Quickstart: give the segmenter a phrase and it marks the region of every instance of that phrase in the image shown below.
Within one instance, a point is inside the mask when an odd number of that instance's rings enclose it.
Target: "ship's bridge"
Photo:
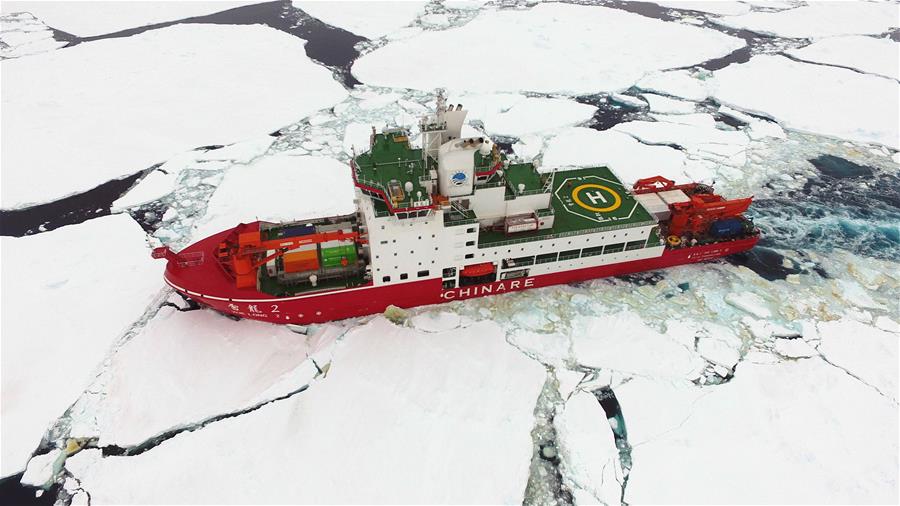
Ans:
[[[406,218],[411,211],[415,217],[419,212],[426,214],[432,206],[433,178],[422,157],[421,149],[412,149],[408,141],[408,132],[401,129],[387,129],[382,132],[372,134],[369,151],[355,156],[352,163],[354,181],[363,193],[372,197],[379,214],[395,214]]]

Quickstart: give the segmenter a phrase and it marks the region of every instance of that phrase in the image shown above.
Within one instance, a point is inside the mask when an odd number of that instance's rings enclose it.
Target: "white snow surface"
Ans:
[[[625,185],[631,185],[638,179],[658,174],[676,180],[683,180],[687,178],[684,171],[685,155],[680,151],[668,146],[649,146],[639,142],[629,135],[614,130],[598,131],[589,128],[575,127],[563,131],[549,141],[543,156],[542,168],[606,165],[612,169]]]
[[[557,432],[557,442],[560,449],[560,471],[570,489],[581,489],[588,493],[592,499],[591,503],[617,504],[621,495],[621,488],[619,482],[622,478],[618,452],[614,440],[613,433],[607,421],[606,414],[595,397],[589,392],[579,391],[572,396],[555,416],[554,421]]]
[[[502,328],[491,322],[482,322],[450,332],[424,333],[392,325],[381,317],[369,323],[350,332],[339,342],[329,372],[304,392],[247,414],[213,423],[187,437],[176,437],[141,455],[120,459],[102,459],[89,450],[73,457],[66,463],[97,503],[299,503],[316,502],[351,503],[522,503],[532,450],[533,407],[546,377],[544,368],[505,343]]]
[[[695,103],[687,101],[679,100],[655,94],[648,93],[641,96],[647,100],[651,112],[674,114],[690,114],[695,112]]]
[[[63,1],[14,1],[3,1],[2,13],[29,12],[51,27],[83,38],[114,33],[123,30],[210,14],[258,2],[250,1],[217,0],[213,1],[144,1],[122,2],[84,1],[77,2]]]
[[[670,116],[671,121],[632,121],[615,125],[611,130],[628,134],[645,143],[658,145],[675,144],[684,148],[688,155],[705,158],[712,158],[722,163],[739,166],[743,166],[746,160],[745,152],[751,139],[744,133],[739,131],[720,130],[708,122],[702,124],[698,121],[692,121],[688,124],[678,121],[678,115]],[[665,118],[657,115],[658,120]]]
[[[629,430],[633,462],[625,499],[630,504],[730,504],[737,498],[746,503],[896,503],[898,499],[897,457],[898,451],[898,412],[895,405],[856,379],[816,358],[765,365],[743,362],[729,384],[701,390],[689,384],[660,384],[637,379],[616,390]],[[684,392],[674,411],[658,403],[673,397],[672,388]]]
[[[900,148],[900,131],[895,115],[884,112],[898,110],[900,99],[900,83],[893,80],[834,67],[796,62],[781,56],[760,55],[743,64],[731,65],[715,73],[716,86],[715,97],[721,102],[737,109],[766,115],[777,119],[785,128],[856,141],[881,144],[895,149]]]
[[[120,198],[113,202],[111,209],[114,212],[121,211],[128,208],[142,205],[156,200],[165,196],[172,192],[177,178],[177,174],[169,173],[158,170],[153,170],[139,181],[133,188]]]
[[[330,158],[315,156],[295,156],[278,154],[260,158],[248,165],[236,165],[229,170],[208,203],[206,216],[195,225],[193,233],[194,239],[200,239],[243,223],[257,221],[279,222],[347,214],[355,211],[353,183],[348,164]],[[253,202],[254,206],[248,206],[246,202]]]
[[[3,167],[2,208],[14,208],[44,202],[89,189],[108,180],[137,172],[181,152],[203,145],[223,144],[273,131],[318,109],[342,100],[347,94],[326,69],[306,58],[303,40],[261,25],[177,25],[124,38],[94,41],[58,51],[3,61],[2,116]]]
[[[846,67],[858,70],[862,72],[879,75],[893,79],[900,79],[900,43],[894,41],[889,38],[878,38],[867,36],[848,36],[823,39],[802,48],[787,51],[787,53],[802,60]]]
[[[895,401],[900,399],[898,388],[898,376],[900,376],[900,356],[897,336],[891,333],[847,318],[836,321],[821,322],[817,325],[821,343],[817,348],[828,361],[847,370]]]
[[[29,13],[4,14],[0,21],[0,58],[15,58],[50,51],[64,46],[68,43],[55,40],[52,30]]]
[[[651,73],[643,77],[635,85],[642,90],[654,92],[661,94],[674,96],[696,101],[702,101],[710,95],[710,81],[703,80],[686,70],[671,70]]]
[[[644,323],[638,315],[630,312],[623,312],[618,314],[592,317],[579,317],[573,322],[572,347],[574,358],[580,365],[642,376],[678,379],[694,379],[705,364],[696,354],[667,333],[662,333]]]
[[[429,2],[410,0],[395,0],[374,2],[362,1],[350,1],[292,0],[293,6],[326,23],[346,30],[369,39],[376,39],[396,31],[411,24],[419,14],[424,14],[424,7]]]
[[[776,12],[768,12],[758,11],[736,16],[730,16],[714,19],[714,22],[737,29],[744,29],[763,34],[794,38],[820,38],[840,35],[861,34],[880,34],[900,25],[900,5],[893,2],[844,2],[818,1],[793,9]]]
[[[627,89],[649,71],[691,65],[728,54],[744,45],[742,40],[708,29],[657,20],[611,8],[548,3],[528,9],[485,11],[466,25],[438,32],[428,31],[404,40],[393,42],[359,58],[353,66],[352,73],[366,84],[431,90],[437,87],[474,92],[487,92],[528,90],[538,92],[593,93]],[[476,52],[470,57],[464,53],[474,39],[480,41]]]
[[[519,137],[531,134],[563,128],[586,122],[591,119],[598,108],[588,104],[582,104],[572,100],[555,98],[533,98],[518,96],[521,98],[506,108],[499,108],[479,114],[474,114],[471,119],[480,119],[484,124],[485,131],[492,135]]]
[[[3,258],[2,313],[0,323],[3,339],[2,368],[2,477],[22,470],[50,423],[57,419],[82,392],[111,346],[133,321],[137,320],[162,287],[163,262],[152,261],[142,228],[127,215],[113,215],[23,238],[0,237]]]
[[[164,307],[142,330],[116,352],[108,366],[111,375],[97,413],[101,445],[115,444],[124,447],[138,444],[169,429],[251,406],[262,392],[267,392],[273,396],[283,395],[310,382],[316,374],[316,367],[306,360],[309,350],[305,336],[290,331],[288,327],[247,320],[236,322],[211,311],[180,312],[170,307]],[[298,384],[286,391],[274,392],[268,389],[279,383],[279,379],[297,369],[301,371]]]

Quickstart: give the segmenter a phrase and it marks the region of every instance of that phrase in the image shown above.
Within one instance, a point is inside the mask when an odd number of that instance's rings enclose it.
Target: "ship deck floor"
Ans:
[[[507,235],[501,231],[481,230],[479,234],[479,247],[489,247],[548,238],[574,235],[650,225],[656,222],[652,216],[632,197],[629,189],[606,167],[591,167],[557,172],[554,177],[551,199],[551,205],[554,215],[554,223],[553,228]]]

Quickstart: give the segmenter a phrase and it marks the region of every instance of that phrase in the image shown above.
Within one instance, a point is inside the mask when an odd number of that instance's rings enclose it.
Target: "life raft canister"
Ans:
[[[667,237],[667,241],[670,246],[676,246],[680,245],[682,241],[680,237],[676,235],[671,235]]]

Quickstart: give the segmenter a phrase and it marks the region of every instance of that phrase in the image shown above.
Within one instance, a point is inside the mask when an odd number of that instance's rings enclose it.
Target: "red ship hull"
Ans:
[[[285,324],[307,324],[331,321],[383,312],[390,305],[408,308],[528,289],[659,269],[711,260],[751,249],[759,240],[758,236],[706,245],[665,250],[659,257],[600,266],[569,270],[446,290],[442,289],[442,279],[434,279],[382,286],[365,285],[360,287],[331,290],[285,297],[277,297],[251,289],[238,289],[213,257],[216,246],[230,231],[226,231],[198,242],[186,249],[181,254],[203,252],[203,262],[185,268],[173,261],[169,261],[165,276],[166,282],[178,292],[203,305],[238,317]]]

